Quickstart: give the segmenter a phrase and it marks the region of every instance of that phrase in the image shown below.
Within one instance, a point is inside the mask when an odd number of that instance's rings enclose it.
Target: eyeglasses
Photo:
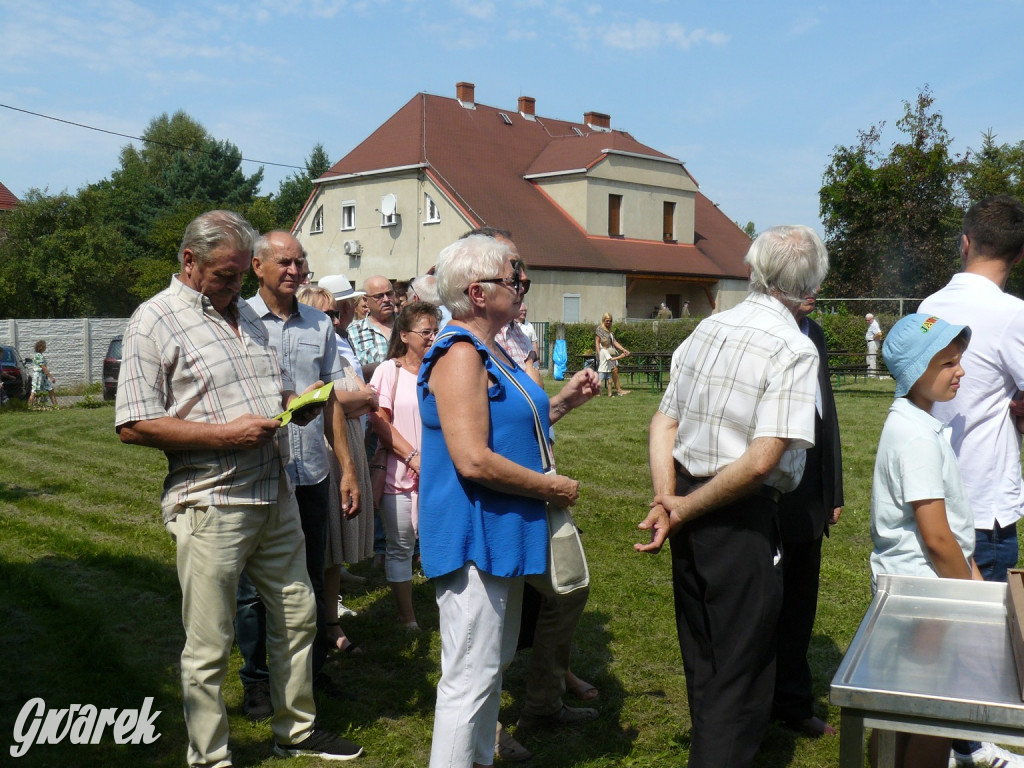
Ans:
[[[301,272],[299,276],[302,281],[308,281],[313,279],[314,273],[312,270],[307,272]]]
[[[521,279],[519,271],[516,274],[510,277],[483,279],[475,281],[481,283],[492,283],[501,284],[510,289],[515,293],[521,293],[524,295],[529,291],[531,283],[531,279]]]
[[[409,333],[414,333],[421,336],[421,338],[426,339],[435,338],[439,334],[439,330],[410,330]]]
[[[386,297],[390,299],[394,299],[397,295],[393,289],[388,291],[374,294],[368,294],[367,298],[373,299],[375,301],[380,302]]]

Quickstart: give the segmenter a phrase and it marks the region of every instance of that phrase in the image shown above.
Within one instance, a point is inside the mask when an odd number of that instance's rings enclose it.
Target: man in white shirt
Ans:
[[[969,324],[973,331],[971,344],[961,358],[965,373],[957,397],[947,403],[935,403],[931,415],[952,428],[952,441],[975,522],[975,561],[985,580],[1006,582],[1008,569],[1015,567],[1018,559],[1017,522],[1024,514],[1024,487],[1021,476],[1021,438],[1010,406],[1024,388],[1024,301],[1003,292],[1011,268],[1021,260],[1024,243],[1024,205],[1011,196],[999,195],[978,202],[966,213],[960,245],[963,268],[945,287],[923,301],[918,310],[954,324]],[[1024,765],[1024,760],[988,743],[953,741],[954,755],[957,766]]]
[[[865,336],[867,350],[866,361],[869,376],[873,378],[877,378],[877,358],[878,346],[882,339],[882,334],[880,326],[873,314],[869,313],[865,315],[865,320],[868,326]]]
[[[796,318],[803,303],[816,294],[828,268],[827,253],[819,237],[807,226],[770,228],[754,241],[745,259],[751,271],[749,295],[738,307],[705,318],[673,354],[670,384],[650,424],[649,449],[654,498],[649,515],[638,527],[651,532],[651,542],[634,544],[636,551],[656,553],[670,536],[678,640],[684,664],[692,723],[688,768],[752,767],[769,721],[775,677],[775,633],[782,602],[781,544],[777,519],[779,496],[796,488],[804,472],[807,448],[814,445],[819,356],[814,344],[799,330]]]

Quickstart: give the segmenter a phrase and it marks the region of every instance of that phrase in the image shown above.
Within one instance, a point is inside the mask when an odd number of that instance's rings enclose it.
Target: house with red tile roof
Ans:
[[[598,321],[605,311],[616,317],[649,318],[663,301],[678,317],[685,301],[692,315],[701,315],[736,304],[746,295],[747,269],[742,262],[751,240],[703,194],[683,163],[611,127],[609,115],[588,111],[579,122],[540,117],[533,98],[519,97],[516,110],[477,104],[473,83],[456,85],[456,99],[419,93],[315,182],[315,189],[292,229],[307,251],[314,275],[341,273],[357,286],[376,273],[403,280],[428,272],[441,249],[469,230],[483,225],[510,230],[533,283],[527,299],[531,320],[555,322]]]
[[[13,210],[16,204],[21,201],[2,183],[0,183],[0,211],[8,211]]]

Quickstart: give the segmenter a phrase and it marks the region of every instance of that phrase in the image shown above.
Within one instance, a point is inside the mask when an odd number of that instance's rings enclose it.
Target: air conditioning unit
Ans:
[[[347,255],[359,255],[361,252],[361,243],[357,240],[346,240],[344,243],[344,253]]]

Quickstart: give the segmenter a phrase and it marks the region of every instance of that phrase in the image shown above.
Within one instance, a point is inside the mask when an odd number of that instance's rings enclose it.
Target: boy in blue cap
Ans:
[[[954,399],[964,372],[959,361],[972,335],[969,327],[952,325],[934,316],[919,313],[903,317],[891,330],[883,345],[883,360],[896,382],[895,398],[882,430],[874,468],[871,503],[871,530],[874,548],[870,558],[873,591],[878,573],[945,578],[982,579],[973,559],[974,523],[955,455],[949,441],[949,429],[931,415],[932,405]],[[896,766],[948,766],[950,738],[897,733]]]

